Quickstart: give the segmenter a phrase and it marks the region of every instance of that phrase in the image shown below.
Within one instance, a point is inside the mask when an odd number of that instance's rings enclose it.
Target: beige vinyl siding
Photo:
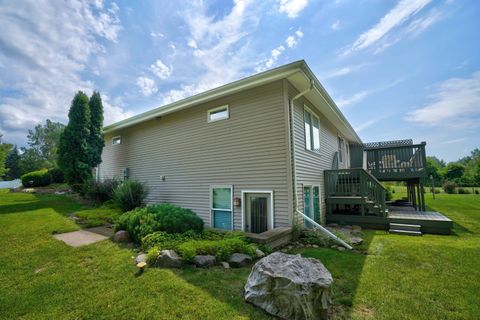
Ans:
[[[304,212],[303,189],[303,185],[320,185],[321,205],[320,204],[322,221],[325,224],[326,205],[325,207],[325,194],[323,170],[331,169],[334,155],[338,150],[338,137],[339,133],[332,123],[325,118],[319,110],[315,107],[305,98],[302,97],[294,101],[294,121],[295,155],[297,182],[298,207],[301,212]],[[320,154],[306,149],[304,121],[304,107],[305,105],[320,118]],[[289,84],[288,89],[288,94],[290,99],[295,96],[298,92],[293,86]],[[340,166],[344,166],[346,161]]]
[[[287,167],[288,151],[285,130],[286,117],[282,81],[274,83],[225,97],[213,102],[196,106],[110,133],[106,137],[106,146],[103,153],[99,176],[103,178],[116,176],[120,178],[125,167],[129,168],[131,177],[146,182],[150,190],[149,203],[170,203],[192,209],[203,218],[207,226],[210,226],[210,186],[215,185],[233,185],[234,197],[241,197],[241,190],[272,190],[274,195],[275,227],[287,226],[291,224],[288,194]],[[208,123],[207,118],[208,109],[229,104],[229,119]],[[241,226],[241,207],[234,207],[234,228],[238,230]],[[111,146],[111,137],[122,135],[122,145]],[[165,181],[161,181],[161,176],[165,176]]]

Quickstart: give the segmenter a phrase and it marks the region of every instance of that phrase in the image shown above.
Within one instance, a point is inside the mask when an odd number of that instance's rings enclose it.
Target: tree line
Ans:
[[[475,148],[470,155],[459,159],[459,160],[448,163],[433,156],[427,158],[426,170],[429,178],[432,177],[436,185],[440,186],[447,182],[454,183],[460,186],[480,186],[480,148]]]
[[[20,148],[7,143],[2,143],[0,134],[0,177],[7,181],[19,178],[24,174],[41,169],[59,168],[63,173],[65,181],[73,186],[82,184],[91,179],[93,170],[101,161],[101,154],[104,146],[103,127],[103,105],[99,92],[94,92],[90,98],[84,93],[79,91],[72,100],[68,116],[69,120],[67,125],[47,119],[45,123],[35,126],[33,130],[28,130],[28,146]]]

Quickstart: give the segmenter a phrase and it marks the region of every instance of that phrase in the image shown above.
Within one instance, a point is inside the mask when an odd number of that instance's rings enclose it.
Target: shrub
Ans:
[[[43,169],[36,171],[30,172],[21,176],[22,185],[25,187],[35,187],[46,186],[50,184],[51,182],[51,176],[47,169]]]
[[[479,190],[475,190],[475,194],[478,195],[480,193]]]
[[[454,182],[450,181],[446,181],[442,186],[445,192],[445,193],[450,194],[454,194],[457,186]]]
[[[243,237],[231,237],[220,240],[191,240],[178,245],[177,250],[184,260],[188,262],[192,261],[195,255],[212,255],[216,257],[218,261],[223,261],[228,260],[231,255],[237,252],[247,254],[253,257],[255,253],[256,246],[249,244]]]
[[[148,195],[148,190],[146,186],[142,183],[138,181],[134,180],[126,180],[115,189],[113,197],[114,200],[121,209],[125,212],[130,211],[138,207],[141,207],[145,205],[145,201]]]
[[[146,251],[151,248],[156,247],[162,250],[172,249],[176,249],[180,243],[195,239],[200,239],[201,235],[197,233],[190,231],[182,234],[178,233],[169,233],[162,231],[158,231],[147,235],[141,239],[142,249]]]
[[[471,193],[469,189],[463,188],[459,188],[458,190],[458,194],[469,194]]]
[[[64,183],[64,179],[63,172],[58,168],[52,168],[47,171],[50,173],[51,177],[51,182],[54,183]]]
[[[106,179],[102,181],[91,181],[85,184],[84,191],[85,196],[95,201],[102,203],[113,199],[116,188],[120,185],[120,181],[116,179]]]
[[[116,225],[116,230],[127,230],[135,241],[138,242],[144,237],[149,234],[158,231],[164,231],[168,233],[184,233],[190,230],[200,234],[203,230],[203,220],[195,214],[192,210],[182,208],[168,204],[162,204],[160,205],[149,205],[145,207],[135,209],[120,216]]]
[[[387,185],[385,195],[386,201],[391,201],[393,197],[392,194],[392,189],[389,185],[388,187]]]

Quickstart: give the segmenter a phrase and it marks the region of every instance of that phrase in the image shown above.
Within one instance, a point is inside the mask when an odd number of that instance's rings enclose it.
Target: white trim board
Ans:
[[[269,194],[270,196],[270,224],[272,229],[276,228],[275,227],[274,222],[275,221],[274,216],[274,211],[275,213],[274,206],[274,194],[273,190],[242,190],[241,193],[241,210],[242,214],[241,219],[241,230],[245,232],[245,195],[248,193],[260,193]]]

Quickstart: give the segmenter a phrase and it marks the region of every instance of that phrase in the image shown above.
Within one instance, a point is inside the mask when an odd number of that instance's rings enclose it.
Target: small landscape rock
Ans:
[[[210,255],[196,255],[193,260],[195,265],[198,267],[204,268],[208,268],[214,266],[216,261],[215,257]]]
[[[337,249],[339,251],[344,251],[347,249],[341,246],[338,246]]]
[[[147,254],[139,254],[135,259],[135,265],[136,265],[141,262],[147,262]]]
[[[339,225],[335,223],[331,223],[326,226],[333,228],[337,228]]]
[[[313,244],[312,247],[315,248],[319,248],[319,246],[315,244]]]
[[[129,242],[130,240],[131,239],[129,234],[128,231],[122,230],[118,230],[114,235],[114,241],[117,242]]]
[[[359,237],[352,237],[350,240],[353,245],[359,245],[363,243],[363,239]]]
[[[252,258],[248,255],[240,253],[235,253],[230,257],[229,262],[230,266],[233,268],[239,268],[245,266],[252,261]]]
[[[265,254],[262,250],[258,249],[256,249],[255,254],[256,252],[256,257],[258,258],[262,258],[266,255]]]
[[[221,264],[223,267],[223,268],[228,269],[230,269],[230,266],[228,262],[222,261]]]
[[[352,228],[353,231],[357,231],[358,232],[362,231],[362,230],[361,226],[355,225],[353,225]]]
[[[160,254],[157,258],[156,263],[157,266],[163,268],[180,268],[182,264],[182,263],[181,259],[174,250],[162,250]]]
[[[337,245],[333,245],[329,248],[336,249],[339,247]]]

